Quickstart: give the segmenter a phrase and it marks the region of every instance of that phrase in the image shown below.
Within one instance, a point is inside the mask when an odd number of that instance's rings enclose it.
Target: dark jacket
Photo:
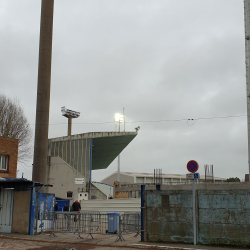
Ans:
[[[54,209],[54,211],[58,211],[59,207],[58,204],[55,204]]]
[[[64,213],[65,212],[69,211],[69,208],[66,204],[63,209]]]
[[[80,211],[81,207],[80,203],[78,202],[74,202],[72,205],[72,211]]]

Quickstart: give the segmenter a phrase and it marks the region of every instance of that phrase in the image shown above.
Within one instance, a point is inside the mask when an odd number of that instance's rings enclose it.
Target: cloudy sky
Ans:
[[[114,114],[125,109],[126,123],[126,131],[133,131],[136,126],[141,127],[138,135],[121,154],[121,171],[145,172],[152,173],[155,168],[161,168],[163,173],[187,174],[186,165],[189,160],[195,159],[200,165],[200,173],[204,175],[204,164],[213,164],[216,177],[238,177],[242,180],[248,171],[247,156],[247,136],[244,25],[244,16],[243,1],[233,0],[102,0],[55,0],[51,89],[49,138],[65,136],[67,132],[67,119],[61,116],[61,106],[81,112],[80,118],[73,120],[73,134],[104,131],[115,131]],[[10,97],[18,97],[24,109],[33,130],[35,121],[41,0],[0,0],[0,74],[1,92]],[[117,159],[106,170],[94,171],[93,180],[98,181],[117,170]],[[19,164],[18,177],[23,171],[26,178],[31,178],[32,159],[25,164]]]

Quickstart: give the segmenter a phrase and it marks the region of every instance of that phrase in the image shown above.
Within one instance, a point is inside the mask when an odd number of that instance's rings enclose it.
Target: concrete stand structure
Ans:
[[[45,182],[54,186],[48,189],[48,193],[55,193],[56,197],[64,199],[66,198],[71,200],[82,199],[78,196],[82,194],[83,200],[86,195],[91,199],[106,198],[108,197],[91,183],[91,176],[92,170],[106,169],[112,162],[122,151],[136,136],[138,132],[90,132],[92,133],[87,133],[49,139],[48,146],[49,165],[48,168],[48,178]],[[84,183],[79,184],[75,182],[75,178],[84,178]]]
[[[42,0],[41,15],[40,37],[39,60],[38,76],[37,95],[36,119],[35,136],[34,154],[33,167],[33,174],[32,179],[37,182],[46,183],[47,179],[47,158],[48,136],[49,117],[50,97],[51,71],[52,44],[53,22],[53,16],[54,0]]]

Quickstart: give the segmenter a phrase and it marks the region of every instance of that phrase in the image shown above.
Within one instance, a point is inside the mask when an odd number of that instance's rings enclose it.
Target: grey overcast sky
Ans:
[[[90,123],[113,122],[115,113],[120,112],[125,108],[126,124],[126,131],[134,131],[137,126],[141,127],[138,135],[121,154],[121,171],[153,173],[154,168],[161,168],[164,173],[187,174],[186,165],[189,160],[197,160],[200,166],[200,173],[204,175],[204,164],[213,164],[215,177],[237,177],[244,179],[244,174],[248,173],[245,65],[244,17],[243,1],[234,0],[75,0],[55,0],[50,113],[49,138],[65,136],[67,132],[67,119],[61,116],[61,106],[81,112],[80,118],[73,120],[73,134],[104,131],[115,131],[115,123],[95,125]],[[0,0],[0,74],[1,92],[11,97],[18,97],[24,109],[33,130],[35,121],[41,0]],[[93,180],[98,181],[117,170],[117,159],[105,170],[93,171]],[[25,164],[19,164],[18,177],[23,171],[26,178],[31,178],[32,159]],[[232,118],[215,118],[227,116],[240,116]],[[190,121],[186,119],[213,118]]]

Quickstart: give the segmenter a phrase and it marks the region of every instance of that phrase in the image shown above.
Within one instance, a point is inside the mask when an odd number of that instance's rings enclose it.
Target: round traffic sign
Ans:
[[[190,172],[195,173],[199,168],[199,166],[197,162],[193,160],[192,160],[188,162],[187,165],[187,170]]]

